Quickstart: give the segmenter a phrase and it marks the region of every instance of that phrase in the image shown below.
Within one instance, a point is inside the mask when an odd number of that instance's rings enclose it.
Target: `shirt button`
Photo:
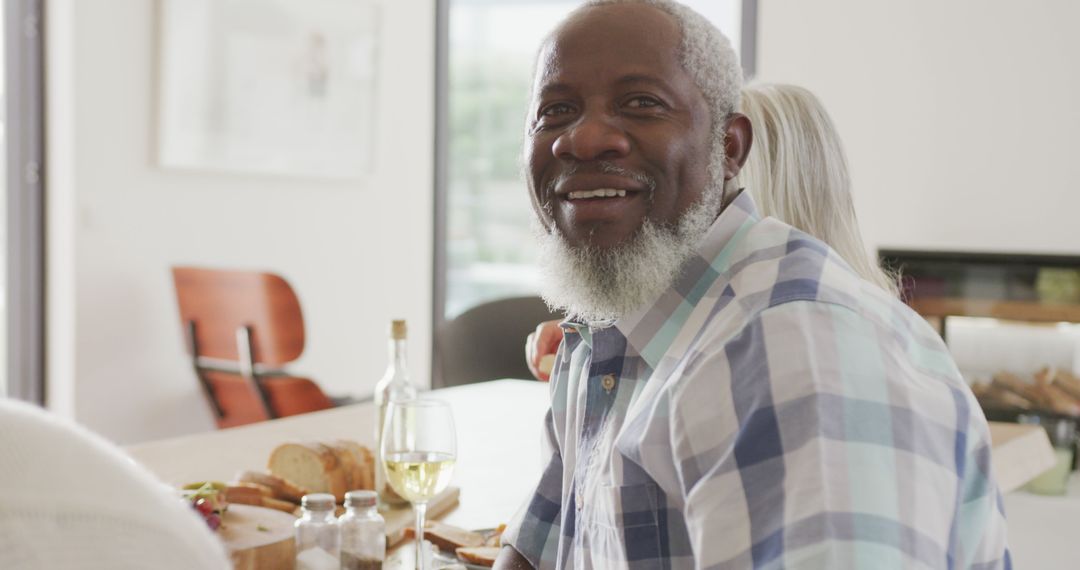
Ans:
[[[581,494],[577,494],[576,497],[576,506],[578,510],[582,510],[584,502],[583,497]]]
[[[605,374],[601,380],[601,384],[604,390],[609,393],[615,388],[616,384],[616,377],[612,374]]]

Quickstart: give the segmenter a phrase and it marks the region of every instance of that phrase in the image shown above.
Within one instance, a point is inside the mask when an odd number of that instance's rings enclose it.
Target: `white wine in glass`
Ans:
[[[448,453],[432,452],[401,452],[385,456],[387,477],[395,491],[412,503],[427,502],[446,489],[452,474],[455,462],[454,456]]]
[[[423,546],[423,532],[427,503],[448,487],[456,460],[456,435],[451,410],[445,402],[427,399],[414,399],[405,401],[392,402],[388,408],[380,444],[383,458],[386,478],[395,492],[412,503],[416,514],[416,557],[418,569],[425,570],[427,559]]]

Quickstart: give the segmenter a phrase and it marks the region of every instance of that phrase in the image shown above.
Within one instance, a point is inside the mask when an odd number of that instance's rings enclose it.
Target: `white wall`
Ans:
[[[859,216],[870,245],[940,250],[1021,251],[1080,254],[1080,234],[1077,230],[1080,195],[1075,186],[1080,178],[1080,105],[1080,34],[1076,34],[1080,3],[1063,0],[949,0],[868,1],[864,0],[766,0],[759,3],[758,78],[764,81],[797,83],[818,93],[837,123],[850,161]]]
[[[170,171],[155,167],[156,59],[157,2],[150,0],[54,0],[49,7],[50,110],[60,112],[50,123],[50,226],[49,231],[51,326],[49,365],[50,398],[81,422],[115,440],[132,442],[209,429],[214,425],[186,360],[169,269],[175,263],[272,270],[288,278],[300,296],[308,332],[306,354],[291,370],[312,376],[329,392],[369,393],[385,366],[387,324],[392,317],[410,320],[412,374],[416,383],[427,383],[430,351],[434,58],[434,3],[420,0],[383,1],[374,171],[361,183]],[[67,325],[74,335],[55,329]]]

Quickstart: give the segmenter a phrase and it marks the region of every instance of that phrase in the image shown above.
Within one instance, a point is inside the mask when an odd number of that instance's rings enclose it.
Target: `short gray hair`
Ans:
[[[673,17],[682,35],[679,57],[683,66],[703,95],[710,113],[712,146],[709,164],[709,178],[718,192],[723,186],[723,175],[724,145],[728,116],[739,108],[743,77],[738,58],[728,38],[710,20],[688,7],[672,0],[589,0],[571,14],[567,19],[580,11],[593,7],[616,4],[643,4],[651,6]]]

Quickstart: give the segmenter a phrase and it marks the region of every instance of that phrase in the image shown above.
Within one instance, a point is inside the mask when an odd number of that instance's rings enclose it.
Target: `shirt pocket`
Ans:
[[[657,568],[661,567],[660,560],[663,554],[661,547],[658,520],[659,497],[657,484],[651,483],[620,486],[597,485],[585,496],[580,512],[582,548],[592,560],[585,567],[603,568],[632,567],[636,569],[651,568],[650,561],[655,561]]]

